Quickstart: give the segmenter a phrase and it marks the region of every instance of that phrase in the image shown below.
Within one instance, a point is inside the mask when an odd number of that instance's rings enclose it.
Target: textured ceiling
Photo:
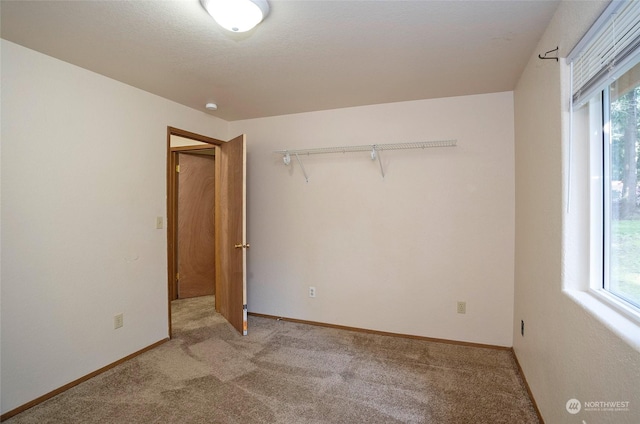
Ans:
[[[228,121],[361,105],[506,91],[512,90],[558,4],[557,0],[475,1],[390,1],[282,1],[270,0],[271,12],[262,24],[248,33],[234,34],[221,29],[195,0],[155,1],[1,1],[0,9],[2,38],[74,64],[199,110],[208,102],[218,103],[218,110],[210,113]]]

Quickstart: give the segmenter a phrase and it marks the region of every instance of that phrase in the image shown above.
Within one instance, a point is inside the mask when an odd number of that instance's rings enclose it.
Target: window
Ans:
[[[572,67],[572,115],[575,143],[589,143],[590,171],[591,180],[590,195],[591,289],[601,295],[640,317],[640,74],[640,1],[622,1],[612,3],[567,58]]]
[[[639,135],[640,121],[640,64],[635,66],[602,91],[603,120],[604,126],[602,148],[603,165],[602,169],[603,221],[603,289],[630,303],[636,307],[640,307],[640,198],[639,169],[640,163],[638,159],[640,147]]]

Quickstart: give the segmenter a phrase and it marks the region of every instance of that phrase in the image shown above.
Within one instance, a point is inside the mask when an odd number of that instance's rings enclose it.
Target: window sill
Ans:
[[[612,295],[594,290],[583,291],[579,290],[569,289],[564,291],[569,297],[591,314],[615,334],[622,339],[634,349],[640,352],[640,315],[634,310],[625,306],[622,302],[617,301]]]

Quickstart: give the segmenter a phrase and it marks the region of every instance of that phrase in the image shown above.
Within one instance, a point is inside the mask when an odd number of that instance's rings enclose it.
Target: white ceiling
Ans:
[[[227,121],[362,105],[513,90],[519,77],[558,4],[558,0],[497,0],[401,1],[394,0],[352,1],[269,0],[271,12],[263,23],[249,33],[235,34],[221,29],[196,0],[152,1],[2,1],[0,7],[2,38],[88,69],[202,111],[206,102],[217,102],[219,109],[210,113]]]

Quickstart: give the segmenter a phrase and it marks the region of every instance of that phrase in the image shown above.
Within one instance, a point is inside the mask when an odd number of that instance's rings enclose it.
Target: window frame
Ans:
[[[602,228],[602,277],[601,286],[604,293],[623,305],[635,315],[640,316],[640,306],[630,299],[610,289],[611,282],[610,280],[611,254],[610,250],[611,242],[611,236],[612,212],[611,207],[612,203],[611,186],[612,188],[611,151],[612,142],[611,131],[611,91],[614,81],[603,89],[600,95],[601,99],[602,133],[601,152],[602,158],[601,165],[602,179],[601,190],[602,204],[601,208],[602,212],[601,222]]]
[[[591,259],[589,292],[597,298],[640,325],[640,308],[636,305],[623,297],[609,290],[609,279],[610,255],[608,251],[610,245],[611,217],[611,173],[609,168],[610,158],[611,135],[607,128],[610,124],[610,84],[589,99],[589,109],[590,159],[591,190],[590,197],[590,231]]]

